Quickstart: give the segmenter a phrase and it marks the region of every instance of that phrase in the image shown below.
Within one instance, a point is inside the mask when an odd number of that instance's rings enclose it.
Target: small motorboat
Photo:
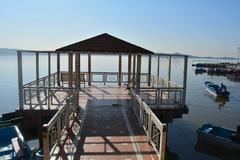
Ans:
[[[17,126],[13,125],[14,126],[5,126],[0,128],[0,159],[23,160],[21,159],[27,160],[31,160],[32,158],[32,153],[30,148],[26,142],[25,142],[23,137]]]
[[[212,144],[217,145],[230,150],[239,152],[240,150],[240,126],[238,126],[238,131],[232,130],[227,128],[215,126],[210,124],[203,124],[202,127],[197,130],[198,138],[202,140]]]
[[[208,92],[214,96],[224,97],[228,97],[230,94],[231,93],[226,90],[222,90],[220,86],[208,81],[206,81],[205,84],[205,88]]]

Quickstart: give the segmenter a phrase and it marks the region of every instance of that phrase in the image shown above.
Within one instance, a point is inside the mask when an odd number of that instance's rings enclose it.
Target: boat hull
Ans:
[[[198,138],[201,140],[211,144],[217,145],[230,150],[235,151],[240,151],[240,143],[233,142],[231,139],[231,135],[235,133],[236,133],[236,131],[225,128],[217,127],[219,130],[216,134],[211,134],[210,129],[207,128],[212,128],[216,127],[211,125],[211,124],[206,124],[202,126],[203,127],[197,130]],[[224,133],[224,137],[223,135]]]

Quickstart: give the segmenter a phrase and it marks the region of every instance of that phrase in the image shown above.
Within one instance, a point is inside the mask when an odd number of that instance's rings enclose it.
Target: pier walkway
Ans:
[[[62,142],[53,153],[53,157],[50,159],[55,159],[59,157],[63,159],[73,159],[96,160],[100,159],[104,160],[109,159],[135,160],[150,159],[157,159],[157,155],[154,149],[149,143],[146,135],[139,125],[138,121],[130,107],[130,96],[127,90],[123,87],[114,87],[106,85],[107,86],[93,86],[85,87],[80,93],[80,106],[82,110],[82,115],[79,120],[79,117],[72,120],[69,129],[65,131]]]
[[[156,53],[110,35],[106,33],[59,48],[54,51],[41,51],[17,50],[19,105],[18,114],[24,116],[26,121],[35,120],[32,126],[37,126],[40,143],[40,147],[43,148],[44,160],[55,159],[122,159],[128,160],[133,159],[155,159],[164,160],[167,135],[167,123],[171,121],[174,117],[180,118],[185,108],[188,56],[184,55],[176,55],[161,53]],[[171,77],[172,57],[182,58],[183,75],[182,76],[182,85],[178,85],[172,82]],[[25,83],[26,78],[23,75],[25,68],[23,64],[25,55],[35,54],[35,75],[32,82]],[[118,60],[117,67],[117,71],[108,72],[113,69],[109,62],[107,70],[95,72],[94,65],[99,66],[98,71],[102,66],[95,65],[100,61],[105,63],[105,57],[110,57]],[[164,64],[167,60],[167,79],[161,78],[160,71],[160,64]],[[41,78],[40,73],[46,73],[45,67],[41,67],[43,59],[47,69],[47,75]],[[127,57],[127,72],[123,72],[125,59]],[[92,57],[103,56],[99,61],[92,61]],[[142,62],[147,60],[148,64],[146,69],[142,64]],[[87,63],[85,68],[82,62],[81,56]],[[156,74],[152,70],[152,66],[156,67]],[[54,112],[53,116],[49,115],[50,112]],[[147,70],[142,73],[143,68]],[[63,66],[67,64],[67,68]],[[152,59],[155,64],[152,64]],[[124,86],[125,83],[128,87]]]

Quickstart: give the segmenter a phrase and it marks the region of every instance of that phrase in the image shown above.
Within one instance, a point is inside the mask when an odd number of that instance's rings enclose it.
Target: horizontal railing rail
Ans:
[[[77,115],[77,102],[78,94],[79,90],[76,90],[66,101],[65,105],[62,106],[52,118],[48,123],[43,125],[43,148],[44,160],[49,160],[57,146],[61,144],[61,141],[62,135],[64,132],[69,126],[70,119]]]
[[[65,88],[51,87],[34,87],[30,86],[32,87],[24,87],[23,90],[23,104],[29,106],[29,109],[31,109],[35,107],[40,106],[46,105],[46,106],[50,107],[52,105],[61,105],[65,104],[65,100],[69,97],[69,93],[74,91],[74,88],[70,88],[66,87]],[[51,108],[47,108],[49,109]]]
[[[159,160],[164,160],[166,143],[166,124],[161,122],[152,111],[150,108],[140,97],[133,89],[130,90],[131,100],[131,107],[134,113],[138,120],[140,125],[144,130],[147,136],[148,140],[153,147],[156,152],[157,156],[158,156]]]
[[[90,81],[93,82],[101,82],[105,84],[108,83],[118,83],[119,77],[119,73],[117,72],[91,72]],[[49,86],[55,87],[59,87],[57,81],[57,72],[50,74],[50,85],[49,84],[49,76],[45,76],[39,79],[40,80],[35,80],[31,82],[27,83],[23,85],[23,88],[28,87],[37,87],[35,86],[42,87],[47,87]],[[68,82],[68,77],[69,73],[66,71],[61,71],[59,81],[63,88],[64,87],[63,84],[67,84]],[[84,83],[89,81],[89,79],[88,72],[81,72],[80,77],[80,82],[86,84]],[[126,72],[122,72],[121,77],[121,79],[122,83],[126,83],[128,80],[128,73]],[[148,81],[148,74],[146,73],[141,73],[141,83],[147,83]],[[75,84],[75,72],[72,73],[73,79],[73,84]],[[133,76],[133,74],[130,75]]]
[[[171,81],[169,81],[158,76],[154,75],[152,75],[151,78],[151,86],[154,87],[159,87],[164,88],[162,87],[173,88],[182,88],[184,87],[180,85]]]
[[[49,79],[49,76],[47,76],[49,75],[45,76],[41,78],[40,78],[37,80],[32,81],[23,85],[23,87],[32,87],[36,86],[43,87],[48,87],[49,85],[49,81],[48,83]],[[50,86],[56,86],[57,80],[57,72],[53,73],[50,75]]]
[[[151,98],[147,99],[150,100],[146,102],[148,102],[148,105],[154,105],[158,107],[161,105],[176,105],[176,104],[180,106],[184,106],[183,97],[183,88],[181,87],[173,88],[164,87],[160,88],[141,88],[140,91],[140,95],[143,99],[147,98],[145,96],[147,92],[148,97],[150,93],[151,97]]]

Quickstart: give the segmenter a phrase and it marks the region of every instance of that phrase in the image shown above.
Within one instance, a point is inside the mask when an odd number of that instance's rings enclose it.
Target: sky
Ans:
[[[84,0],[1,0],[0,3],[0,48],[12,48],[42,50],[54,50],[57,48],[104,33],[108,33],[112,35],[143,47],[158,53],[177,53],[175,52],[200,56],[215,56],[219,57],[226,56],[230,56],[237,57],[238,51],[238,47],[240,47],[240,0]]]

